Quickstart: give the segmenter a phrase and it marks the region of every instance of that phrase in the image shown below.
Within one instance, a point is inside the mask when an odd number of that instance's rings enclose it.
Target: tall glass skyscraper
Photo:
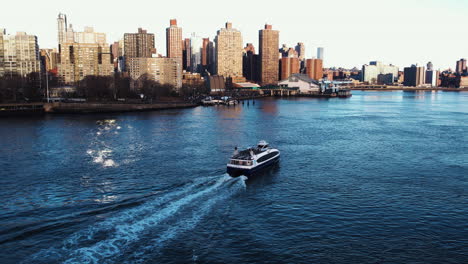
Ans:
[[[191,72],[196,73],[201,73],[203,67],[202,66],[202,57],[203,39],[195,34],[196,33],[192,33],[191,38]]]
[[[317,50],[317,58],[322,60],[323,62],[324,58],[324,49],[323,47],[319,47]]]

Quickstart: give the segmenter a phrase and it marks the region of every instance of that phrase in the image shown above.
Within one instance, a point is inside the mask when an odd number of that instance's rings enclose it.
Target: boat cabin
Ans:
[[[257,149],[264,150],[265,150],[269,148],[269,144],[265,141],[263,140],[259,142],[257,146],[259,148]]]

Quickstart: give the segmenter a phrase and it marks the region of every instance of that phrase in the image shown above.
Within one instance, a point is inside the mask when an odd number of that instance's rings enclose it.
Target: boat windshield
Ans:
[[[259,149],[265,149],[269,147],[269,144],[265,141],[263,140],[259,142],[257,146]]]

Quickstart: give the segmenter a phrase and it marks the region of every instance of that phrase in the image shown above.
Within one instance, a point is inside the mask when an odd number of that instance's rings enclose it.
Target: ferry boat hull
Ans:
[[[279,153],[275,158],[269,160],[252,168],[241,168],[228,166],[227,169],[227,173],[232,177],[236,177],[245,176],[249,177],[261,172],[262,171],[272,166],[278,162],[280,158],[280,157]]]

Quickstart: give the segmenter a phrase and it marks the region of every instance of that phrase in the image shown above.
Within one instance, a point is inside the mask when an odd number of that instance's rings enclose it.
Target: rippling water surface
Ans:
[[[0,263],[395,263],[468,263],[468,93],[424,92],[397,92],[354,92],[353,98],[324,100],[306,99],[266,99],[235,107],[218,107],[129,114],[55,116],[0,119]],[[254,144],[263,138],[283,152],[280,164],[255,179],[231,178],[225,174],[225,164],[235,145],[246,147]]]

